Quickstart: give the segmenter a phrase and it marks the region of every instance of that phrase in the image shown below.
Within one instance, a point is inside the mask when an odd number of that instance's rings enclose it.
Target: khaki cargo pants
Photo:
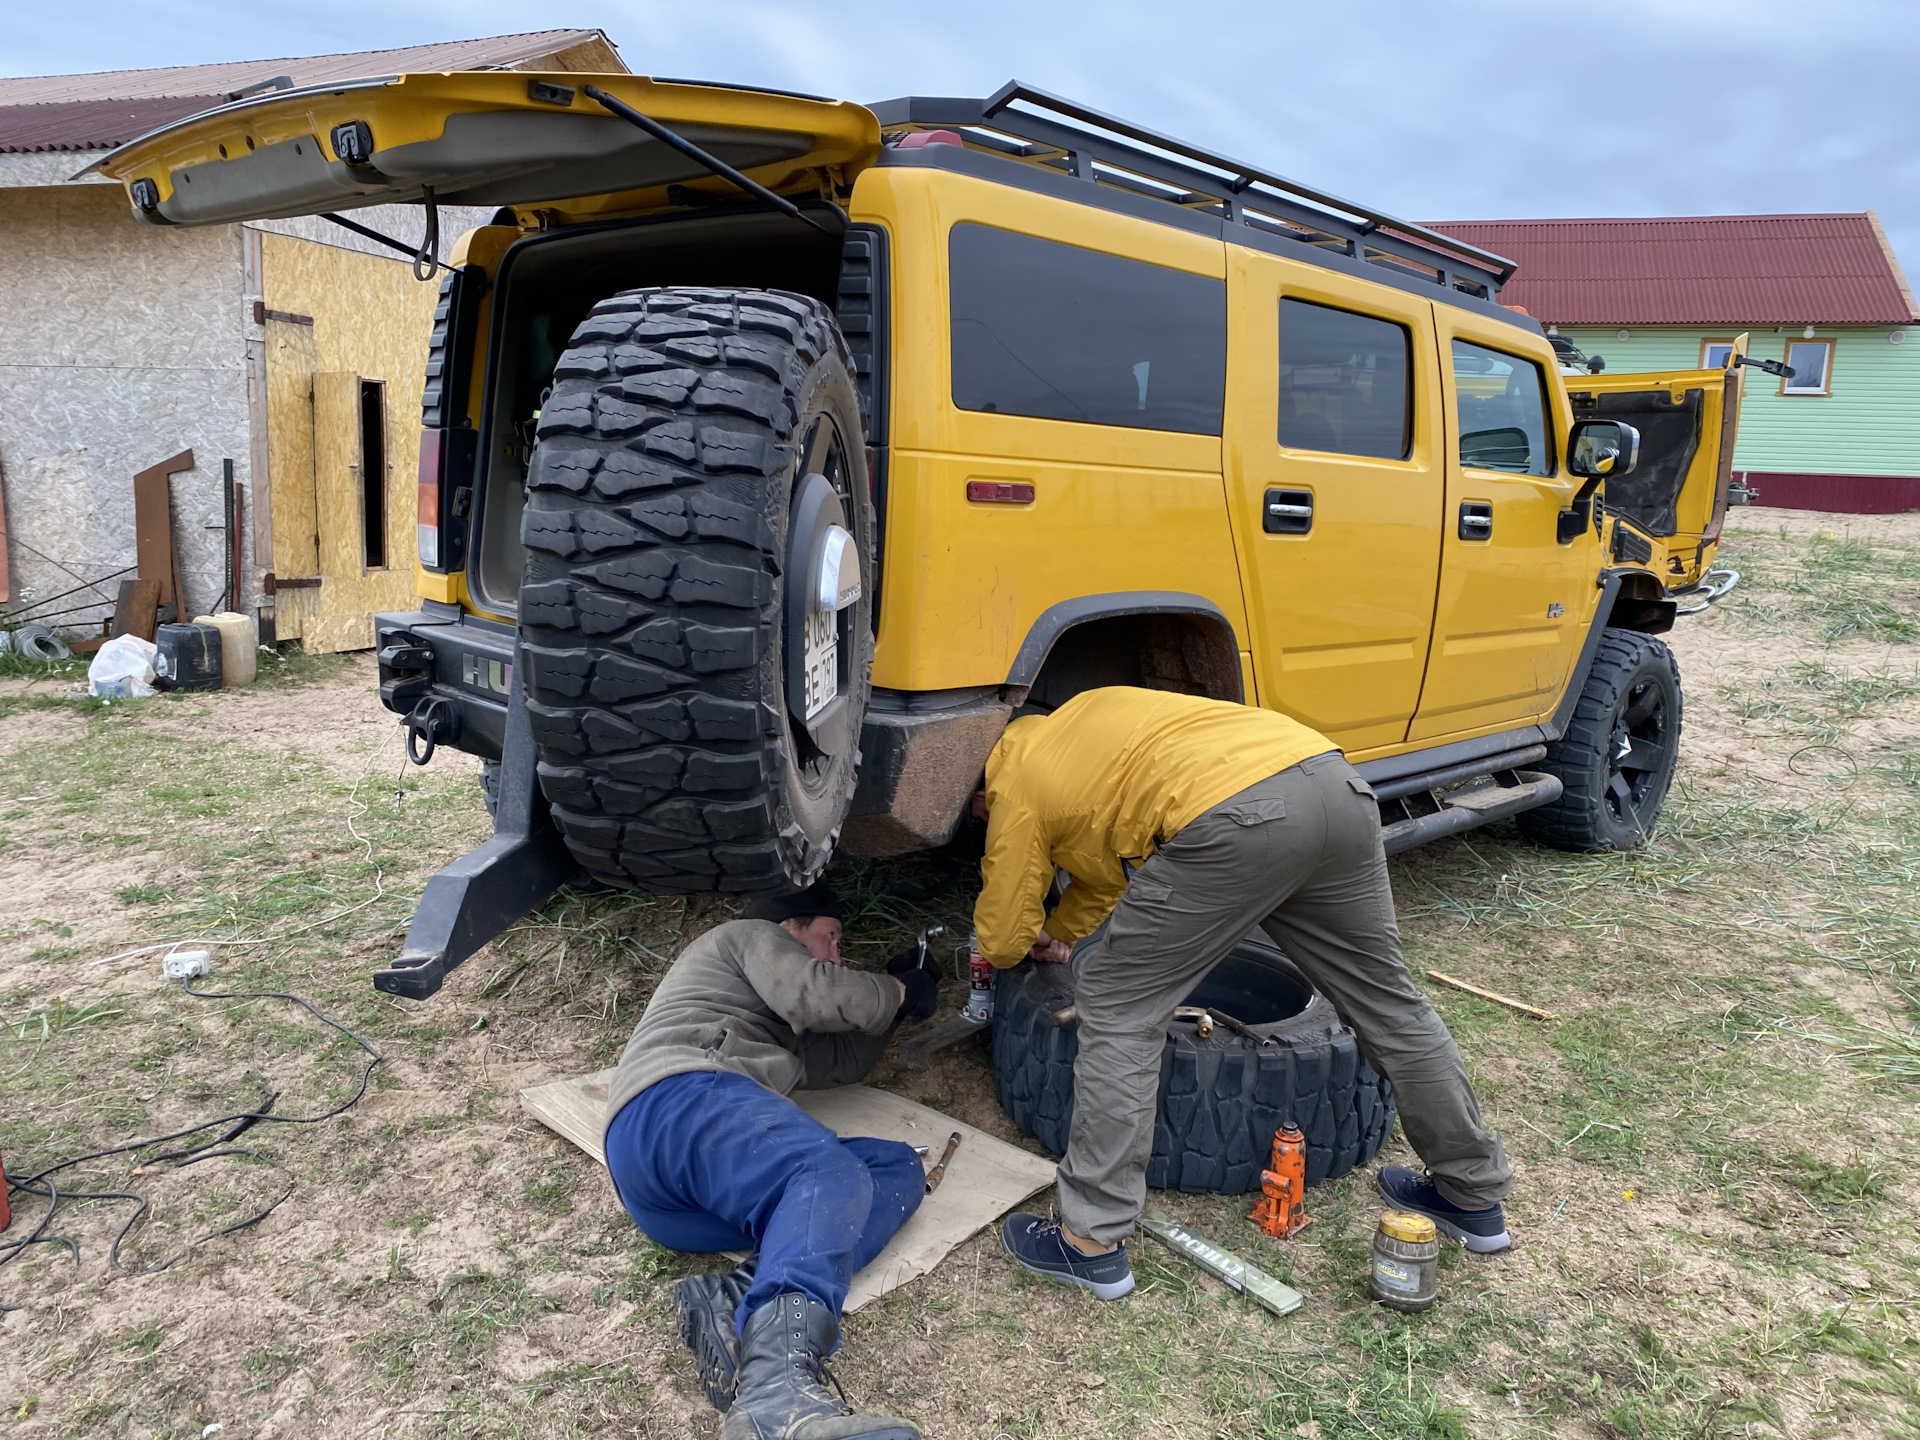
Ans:
[[[1339,753],[1329,751],[1261,781],[1204,812],[1137,868],[1098,945],[1082,947],[1073,964],[1079,1047],[1069,1148],[1058,1177],[1059,1215],[1075,1235],[1111,1244],[1127,1236],[1142,1210],[1165,1031],[1184,996],[1256,925],[1267,932],[1352,1028],[1371,1064],[1391,1081],[1404,1132],[1449,1200],[1475,1209],[1503,1199],[1512,1176],[1498,1138],[1484,1127],[1459,1052],[1440,1018],[1413,984],[1401,953],[1373,792]]]

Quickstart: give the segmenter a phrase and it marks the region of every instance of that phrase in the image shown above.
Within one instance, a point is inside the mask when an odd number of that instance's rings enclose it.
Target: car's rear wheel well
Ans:
[[[1053,640],[1018,713],[1047,713],[1083,691],[1108,686],[1134,686],[1239,702],[1243,697],[1239,652],[1232,632],[1223,619],[1203,613],[1109,613],[1068,625]]]

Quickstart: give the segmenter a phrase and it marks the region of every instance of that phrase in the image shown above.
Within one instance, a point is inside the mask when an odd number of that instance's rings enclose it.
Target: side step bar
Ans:
[[[520,685],[511,686],[500,770],[494,836],[432,876],[424,890],[401,953],[392,964],[373,973],[374,988],[406,998],[425,1001],[440,989],[449,973],[580,872],[553,824],[537,781],[535,753]]]
[[[1456,834],[1555,801],[1563,792],[1563,783],[1556,775],[1516,768],[1502,768],[1484,783],[1442,792],[1438,787],[1489,769],[1483,764],[1461,768],[1465,774],[1444,771],[1399,782],[1388,788],[1396,793],[1381,797],[1385,853],[1393,855],[1446,836]],[[1545,753],[1542,746],[1528,757],[1536,760]],[[1390,819],[1388,811],[1398,811],[1406,818]]]

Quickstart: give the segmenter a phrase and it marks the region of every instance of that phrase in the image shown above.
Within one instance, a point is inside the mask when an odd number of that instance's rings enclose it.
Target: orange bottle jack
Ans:
[[[1305,1179],[1305,1144],[1303,1132],[1291,1124],[1279,1128],[1274,1135],[1270,1165],[1261,1175],[1262,1196],[1248,1216],[1266,1235],[1276,1238],[1288,1238],[1311,1222],[1303,1210]]]

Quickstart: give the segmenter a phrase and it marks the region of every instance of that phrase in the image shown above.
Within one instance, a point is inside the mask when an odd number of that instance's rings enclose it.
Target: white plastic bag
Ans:
[[[154,695],[154,664],[158,651],[154,643],[133,635],[122,635],[108,640],[95,655],[88,669],[89,694],[98,698],[140,698]]]

